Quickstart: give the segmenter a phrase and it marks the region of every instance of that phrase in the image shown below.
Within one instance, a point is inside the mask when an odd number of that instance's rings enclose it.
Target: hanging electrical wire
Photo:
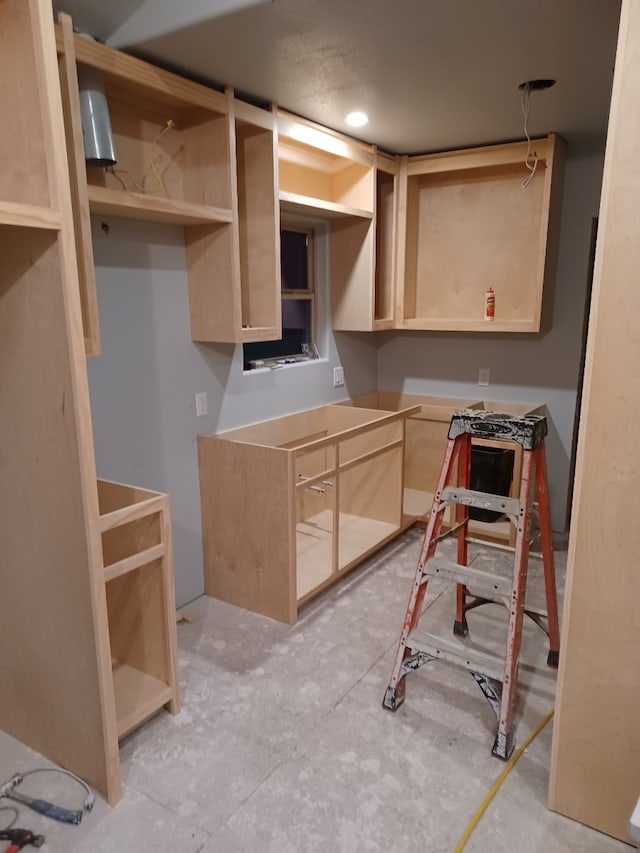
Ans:
[[[529,170],[529,174],[522,183],[522,187],[526,189],[530,184],[534,177],[537,169],[538,161],[537,155],[531,151],[532,146],[528,128],[530,109],[531,87],[530,82],[525,82],[522,87],[521,105],[524,122],[524,131],[527,141],[527,151],[524,163],[525,167]]]

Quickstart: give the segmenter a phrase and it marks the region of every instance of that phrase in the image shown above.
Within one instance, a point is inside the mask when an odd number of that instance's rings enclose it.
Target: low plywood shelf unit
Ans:
[[[179,709],[175,628],[175,610],[169,501],[166,495],[103,480],[98,480],[98,495],[100,511],[99,525],[101,534],[117,724],[117,735],[121,738],[166,705],[173,714]]]
[[[206,594],[293,624],[300,607],[401,531],[408,524],[402,513],[404,423],[413,410],[391,413],[331,405],[199,439],[199,448]]]
[[[489,332],[539,332],[541,325],[543,292],[554,280],[565,145],[554,134],[532,141],[532,151],[537,161],[535,174],[526,188],[522,184],[530,173],[524,165],[528,143],[498,145],[424,156],[402,158],[399,208],[397,328]],[[485,293],[490,286],[495,292],[495,319],[485,320]]]

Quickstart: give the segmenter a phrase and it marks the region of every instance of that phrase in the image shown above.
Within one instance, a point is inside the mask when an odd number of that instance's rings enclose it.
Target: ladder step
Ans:
[[[504,676],[504,662],[499,656],[469,648],[464,645],[453,640],[447,640],[414,630],[409,635],[407,645],[413,653],[422,652],[430,656],[459,666],[471,672],[475,672],[502,683]]]
[[[502,513],[517,516],[520,510],[520,503],[518,499],[495,495],[454,486],[450,486],[443,489],[441,496],[441,502],[445,502],[492,510]]]
[[[438,577],[464,584],[472,591],[481,594],[485,597],[490,598],[497,596],[510,598],[512,590],[512,578],[497,575],[471,567],[457,564],[449,561],[444,558],[436,556],[428,560],[424,568],[425,575],[432,577]]]

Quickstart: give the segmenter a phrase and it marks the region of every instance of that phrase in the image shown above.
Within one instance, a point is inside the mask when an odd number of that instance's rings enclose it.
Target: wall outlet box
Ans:
[[[490,386],[490,369],[486,368],[480,368],[478,376],[478,386]]]
[[[207,415],[208,411],[207,392],[200,392],[195,395],[196,407],[196,416],[200,417]]]
[[[344,369],[341,367],[334,367],[333,372],[333,388],[343,387],[345,383],[344,376]]]

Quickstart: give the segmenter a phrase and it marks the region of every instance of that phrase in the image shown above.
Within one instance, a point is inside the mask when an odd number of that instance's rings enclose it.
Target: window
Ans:
[[[280,233],[281,262],[282,340],[244,344],[244,369],[249,370],[264,366],[275,367],[285,363],[308,360],[317,357],[315,342],[316,314],[315,261],[315,233],[313,229],[283,224]]]

